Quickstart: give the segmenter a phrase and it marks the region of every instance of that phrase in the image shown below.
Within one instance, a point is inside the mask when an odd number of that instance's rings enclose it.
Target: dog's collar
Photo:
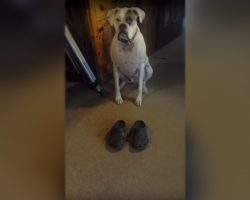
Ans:
[[[132,44],[134,39],[135,39],[136,35],[137,35],[138,29],[136,29],[136,31],[132,38],[131,39],[127,38],[129,39],[127,40],[121,38],[121,40],[118,36],[118,40],[122,42],[123,43],[128,44],[126,45],[131,45]]]

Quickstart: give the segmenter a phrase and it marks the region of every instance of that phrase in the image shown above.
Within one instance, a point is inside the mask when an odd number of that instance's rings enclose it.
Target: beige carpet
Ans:
[[[154,69],[153,79],[148,82],[148,93],[144,95],[144,99],[142,107],[136,107],[133,102],[136,94],[135,86],[126,86],[122,92],[124,99],[124,103],[118,106],[113,101],[113,93],[112,89],[113,85],[109,83],[104,86],[105,92],[104,96],[101,96],[94,91],[78,84],[73,84],[67,88],[66,105],[66,131],[65,135],[66,171],[66,200],[137,200],[143,199],[154,200],[180,200],[185,198],[185,165],[184,100],[184,37],[181,36],[161,49],[150,57],[151,63]],[[117,119],[124,119],[127,123],[129,128],[135,120],[140,119],[144,120],[149,127],[150,135],[150,146],[144,151],[139,153],[135,153],[130,149],[128,144],[119,152],[110,152],[105,145],[105,137],[107,132]]]

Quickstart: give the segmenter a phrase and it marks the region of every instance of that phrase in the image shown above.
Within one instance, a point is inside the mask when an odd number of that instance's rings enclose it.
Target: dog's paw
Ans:
[[[116,96],[115,98],[115,102],[119,105],[123,103],[123,100],[121,96]]]
[[[144,86],[143,88],[143,92],[145,95],[148,91],[146,86]]]
[[[135,102],[135,103],[137,106],[141,106],[142,104],[142,97],[137,97],[137,98]]]

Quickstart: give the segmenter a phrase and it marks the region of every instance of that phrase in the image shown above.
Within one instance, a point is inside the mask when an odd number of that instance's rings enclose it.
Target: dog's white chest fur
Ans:
[[[145,45],[144,40],[140,32],[139,32],[136,37],[132,46],[129,46],[120,42],[116,39],[116,35],[114,36],[111,47],[111,55],[113,63],[117,68],[119,72],[120,72],[127,77],[129,77],[133,76],[140,67],[141,65],[145,65],[148,61],[148,59],[146,53],[146,49]]]

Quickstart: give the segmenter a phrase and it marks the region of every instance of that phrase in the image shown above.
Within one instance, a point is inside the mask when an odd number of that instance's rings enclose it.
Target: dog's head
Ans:
[[[108,20],[112,27],[113,25],[117,34],[118,32],[118,40],[121,38],[125,40],[127,39],[127,40],[131,39],[136,32],[138,26],[137,23],[137,19],[141,24],[145,16],[145,12],[141,9],[137,7],[134,7],[130,8],[117,8],[109,10],[107,16]]]

